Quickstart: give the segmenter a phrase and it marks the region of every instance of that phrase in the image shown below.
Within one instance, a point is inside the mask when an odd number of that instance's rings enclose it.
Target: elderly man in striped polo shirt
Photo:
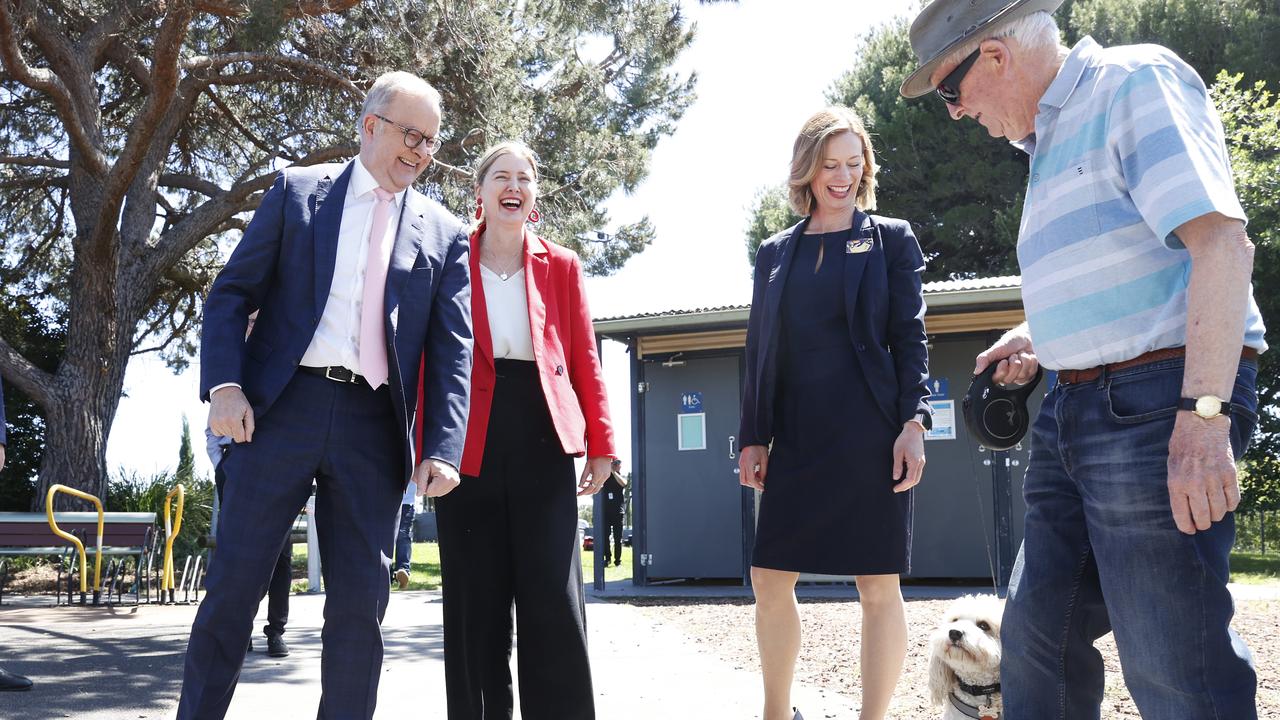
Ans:
[[[1243,454],[1256,423],[1256,358],[1266,347],[1262,320],[1251,295],[1252,247],[1234,187],[1221,124],[1200,77],[1172,51],[1155,45],[1103,48],[1087,36],[1072,48],[1062,46],[1051,14],[1063,0],[934,0],[916,19],[909,34],[922,66],[903,83],[902,95],[913,98],[936,90],[954,119],[970,118],[1029,153],[1031,168],[1017,247],[1028,321],[977,357],[977,372],[997,362],[996,381],[1026,382],[1040,364],[1059,373],[1034,426],[1024,489],[1027,506],[1025,538],[1015,569],[1004,619],[1003,708],[1011,720],[1098,719],[1103,695],[1103,663],[1092,643],[1113,630],[1128,687],[1144,719],[1256,719],[1256,678],[1249,650],[1228,627],[1234,610],[1226,585],[1239,493],[1234,462]]]

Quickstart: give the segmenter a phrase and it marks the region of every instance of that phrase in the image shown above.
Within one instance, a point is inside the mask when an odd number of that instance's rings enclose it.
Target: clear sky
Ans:
[[[616,194],[607,205],[614,221],[631,222],[647,213],[656,226],[656,241],[613,276],[588,280],[591,311],[598,318],[638,313],[748,303],[750,298],[750,272],[743,239],[751,203],[757,190],[785,180],[792,142],[804,119],[824,105],[824,92],[853,62],[861,38],[868,30],[894,17],[912,13],[917,4],[911,0],[882,0],[878,2],[839,2],[835,0],[744,0],[735,4],[700,5],[686,1],[686,13],[697,25],[697,39],[677,64],[681,73],[698,72],[697,99],[682,119],[675,134],[659,142],[648,179],[632,195]],[[108,465],[147,474],[176,466],[182,414],[188,416],[196,442],[196,473],[210,473],[210,463],[202,451],[207,407],[198,401],[198,357],[186,372],[176,376],[152,355],[131,362],[107,451]],[[606,341],[604,364],[620,453],[627,471],[630,467],[630,401],[627,356],[621,345]]]

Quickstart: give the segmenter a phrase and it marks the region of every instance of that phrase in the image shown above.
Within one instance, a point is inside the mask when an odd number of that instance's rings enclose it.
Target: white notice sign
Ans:
[[[932,421],[932,429],[925,434],[925,440],[952,440],[956,438],[955,400],[931,400],[930,404],[933,410]]]

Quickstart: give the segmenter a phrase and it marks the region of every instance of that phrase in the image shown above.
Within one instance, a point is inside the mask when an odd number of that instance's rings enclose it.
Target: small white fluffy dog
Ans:
[[[969,595],[957,599],[950,607],[941,625],[930,635],[930,696],[932,704],[945,707],[941,720],[999,720],[1002,716],[1002,704],[999,683],[999,668],[1001,659],[1000,626],[1003,603],[994,595]]]

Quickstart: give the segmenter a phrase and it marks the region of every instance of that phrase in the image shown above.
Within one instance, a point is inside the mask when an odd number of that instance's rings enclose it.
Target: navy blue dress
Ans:
[[[846,314],[843,285],[846,241],[853,237],[851,230],[823,234],[797,235],[794,258],[784,288],[780,312],[778,389],[773,422],[773,442],[760,505],[752,564],[763,568],[810,573],[849,575],[894,574],[909,571],[912,492],[893,493],[892,448],[900,430],[880,411],[857,361]],[[822,264],[818,265],[819,247],[824,247]]]

